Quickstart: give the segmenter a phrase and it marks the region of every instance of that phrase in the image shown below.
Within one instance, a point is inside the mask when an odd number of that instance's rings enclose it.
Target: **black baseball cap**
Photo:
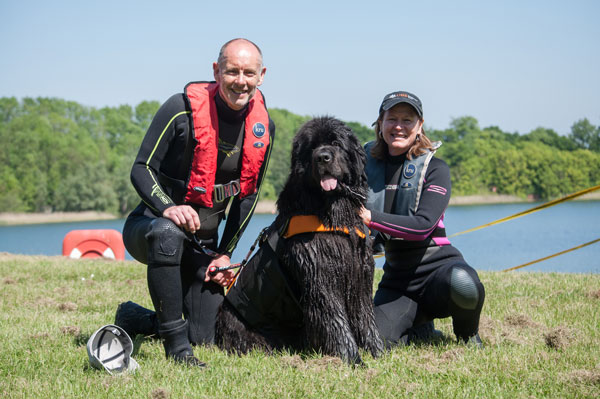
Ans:
[[[397,91],[386,95],[383,100],[379,109],[379,113],[380,115],[385,111],[389,110],[394,106],[400,103],[407,103],[413,107],[421,119],[423,118],[423,113],[422,104],[419,98],[415,95],[411,93],[404,91]]]

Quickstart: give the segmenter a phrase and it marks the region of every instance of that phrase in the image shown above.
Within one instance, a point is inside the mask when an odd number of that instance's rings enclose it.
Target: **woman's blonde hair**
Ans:
[[[382,112],[373,124],[375,126],[374,130],[376,135],[376,142],[371,149],[370,154],[376,159],[385,160],[386,156],[388,153],[388,148],[387,144],[383,139],[381,132],[381,123],[384,112]],[[423,128],[421,128],[421,132],[417,136],[416,140],[406,154],[407,158],[410,160],[427,152],[427,150],[433,150],[433,146],[431,140],[427,137]],[[421,123],[423,123],[424,119],[420,119]]]

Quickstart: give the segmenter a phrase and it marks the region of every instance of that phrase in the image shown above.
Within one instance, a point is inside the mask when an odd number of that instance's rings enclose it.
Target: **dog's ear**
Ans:
[[[347,147],[346,151],[351,166],[352,164],[355,172],[353,175],[353,183],[358,187],[362,188],[367,186],[367,179],[365,170],[366,162],[366,153],[352,129],[348,126],[344,124],[344,136],[346,136],[344,142]]]
[[[292,142],[291,160],[290,167],[291,165],[290,174],[299,177],[303,176],[306,172],[303,158],[306,154],[305,143],[306,145],[306,139],[303,138],[304,135],[302,134],[303,130],[302,129],[297,133]]]
[[[311,120],[302,125],[292,140],[292,144],[290,166],[290,171],[285,183],[278,197],[277,204],[279,214],[288,217],[305,208],[310,209],[309,203],[313,200],[310,195],[307,197],[306,190],[299,190],[298,185],[305,185],[305,180],[310,168],[312,151],[310,147],[313,143],[312,136],[314,135],[313,128],[314,122]]]

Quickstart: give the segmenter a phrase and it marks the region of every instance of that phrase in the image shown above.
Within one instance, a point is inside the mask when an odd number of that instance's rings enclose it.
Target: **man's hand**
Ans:
[[[179,227],[192,233],[195,233],[200,227],[200,221],[197,213],[191,206],[187,205],[179,205],[175,206],[172,206],[164,210],[163,217],[167,218],[174,222]]]
[[[214,275],[210,272],[219,267],[227,267],[231,265],[230,257],[226,255],[219,255],[213,259],[207,268],[204,281],[207,282],[211,280],[220,285],[226,287],[232,282],[235,276],[235,270],[226,270],[218,272]]]

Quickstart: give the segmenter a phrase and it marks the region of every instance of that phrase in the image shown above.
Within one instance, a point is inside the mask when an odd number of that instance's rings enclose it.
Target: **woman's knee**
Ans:
[[[449,281],[450,287],[450,298],[455,305],[462,309],[469,310],[475,310],[480,309],[483,303],[485,295],[484,287],[479,278],[476,271],[468,265],[456,265],[451,268]]]

